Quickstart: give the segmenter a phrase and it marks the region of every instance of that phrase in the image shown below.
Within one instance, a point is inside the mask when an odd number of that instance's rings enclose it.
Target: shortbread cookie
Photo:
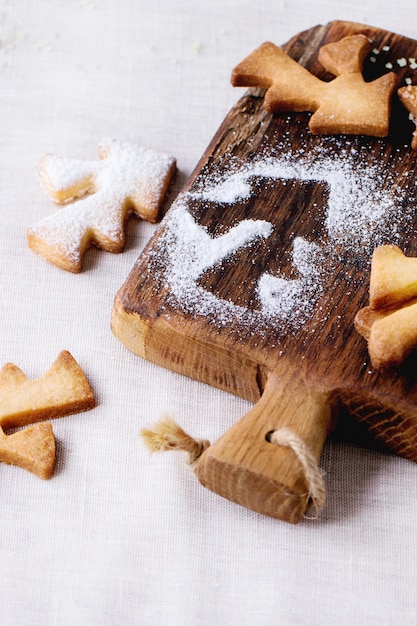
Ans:
[[[66,204],[89,193],[95,193],[95,181],[100,171],[101,164],[100,161],[86,161],[67,158],[52,154],[45,154],[42,158],[39,165],[39,177],[41,185],[46,192],[53,201],[58,204]]]
[[[62,351],[48,371],[38,379],[32,381],[14,364],[7,362],[0,371],[0,461],[21,466],[43,478],[49,478],[52,474],[55,461],[55,444],[51,424],[39,424],[7,436],[2,429],[20,427],[43,420],[55,418],[93,408],[95,404],[95,399],[91,388],[82,370],[69,351]]]
[[[133,213],[147,221],[156,222],[169,185],[176,168],[176,162],[173,156],[110,140],[103,140],[99,146],[100,161],[83,161],[51,155],[44,156],[40,164],[40,180],[43,187],[54,202],[64,204],[84,196],[71,205],[32,226],[27,233],[29,247],[50,262],[68,271],[81,272],[84,251],[92,244],[108,252],[122,252],[125,240],[124,227],[128,214]]]
[[[378,319],[371,325],[368,342],[368,349],[373,367],[378,370],[383,370],[389,368],[398,368],[417,346],[417,302],[406,306]]]
[[[410,120],[415,124],[416,128],[413,133],[411,145],[412,149],[417,149],[417,85],[409,85],[399,89],[398,94],[401,101],[405,107],[409,112]]]
[[[376,310],[393,308],[398,305],[403,304],[417,295],[417,257],[407,257],[396,245],[385,245],[377,247],[374,251],[372,258],[370,282],[370,307]]]
[[[48,479],[52,476],[55,465],[56,449],[55,440],[51,424],[43,422],[10,435],[6,435],[0,427],[0,461],[4,463],[18,466],[30,472],[43,479]]]
[[[373,367],[379,370],[400,366],[407,357],[417,346],[417,258],[411,257],[406,257],[398,247],[393,245],[385,245],[375,249],[372,259],[370,285],[370,305],[359,310],[355,318],[355,329],[367,339],[369,353]]]
[[[372,325],[378,320],[390,314],[387,312],[374,310],[370,306],[366,306],[359,310],[356,315],[354,322],[356,330],[368,341],[370,336],[371,330]]]
[[[270,112],[283,111],[307,111],[314,112],[308,125],[313,134],[349,134],[379,136],[388,136],[390,119],[392,95],[396,85],[396,76],[391,72],[371,82],[365,82],[362,75],[363,61],[373,46],[365,35],[359,34],[346,37],[337,42],[324,45],[319,52],[319,60],[325,69],[337,77],[329,82],[322,81],[291,58],[278,47],[269,42],[263,44],[239,64],[232,72],[231,82],[233,86],[261,87],[267,89],[264,100],[264,108]]]

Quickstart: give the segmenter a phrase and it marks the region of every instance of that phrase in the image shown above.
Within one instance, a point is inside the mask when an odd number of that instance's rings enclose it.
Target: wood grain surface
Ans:
[[[394,97],[390,135],[386,138],[313,136],[308,129],[309,113],[267,113],[263,108],[263,90],[252,89],[242,95],[219,129],[184,188],[116,296],[112,320],[113,333],[133,352],[162,366],[257,403],[247,416],[205,452],[196,471],[201,483],[221,495],[250,508],[293,523],[302,519],[311,494],[299,461],[291,449],[271,445],[266,438],[268,431],[288,426],[301,437],[318,461],[326,438],[333,428],[335,418],[348,412],[376,440],[392,452],[417,461],[417,371],[414,355],[399,371],[377,372],[370,365],[366,341],[354,330],[354,314],[368,303],[370,260],[374,248],[381,243],[396,243],[407,255],[417,255],[417,219],[414,208],[417,199],[416,152],[409,149],[413,127],[400,103]],[[169,250],[173,237],[172,215],[183,200],[192,218],[214,241],[245,220],[261,220],[273,226],[269,237],[258,237],[200,273],[196,279],[197,291],[216,304],[213,308],[174,295]],[[407,77],[414,78],[408,59],[417,57],[417,42],[376,28],[347,22],[333,22],[296,35],[283,48],[293,58],[322,80],[331,80],[316,58],[321,46],[351,34],[363,33],[371,39],[376,52],[365,61],[364,78],[371,81],[387,71],[391,62],[401,87]],[[301,270],[295,263],[294,248],[296,238],[317,252],[317,289],[311,287],[315,274],[308,276],[310,294],[298,294],[305,310],[293,315],[263,315],[259,297],[259,280],[266,273],[295,285]],[[302,163],[302,177],[299,168],[269,177],[263,173],[251,176],[252,194],[227,204],[203,196],[201,189],[220,175],[251,166],[267,155],[284,163]],[[376,212],[379,199],[388,206],[384,219],[359,234],[349,223],[356,200],[365,201],[366,184],[374,184]],[[329,227],[329,204],[346,204],[347,217],[340,236]],[[338,164],[348,172],[343,190],[331,189]],[[358,187],[350,194],[349,181]],[[389,198],[396,207],[390,215]]]

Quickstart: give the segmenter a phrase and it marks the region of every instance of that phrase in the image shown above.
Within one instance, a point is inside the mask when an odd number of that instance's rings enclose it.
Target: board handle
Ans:
[[[268,377],[263,394],[255,406],[238,422],[217,441],[205,450],[199,459],[194,471],[202,485],[227,499],[263,514],[292,523],[298,523],[305,515],[307,509],[312,505],[319,509],[324,502],[325,490],[322,474],[317,465],[326,439],[333,426],[333,419],[336,408],[336,397],[334,392],[317,391],[306,386],[304,382],[293,378],[283,379],[272,372]]]

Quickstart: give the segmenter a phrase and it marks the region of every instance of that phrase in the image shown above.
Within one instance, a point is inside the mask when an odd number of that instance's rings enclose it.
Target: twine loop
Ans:
[[[293,451],[302,466],[308,487],[309,500],[316,510],[317,513],[323,507],[326,497],[326,489],[322,471],[318,466],[316,461],[311,451],[303,439],[287,426],[282,428],[268,433],[268,441],[276,445],[288,447]]]

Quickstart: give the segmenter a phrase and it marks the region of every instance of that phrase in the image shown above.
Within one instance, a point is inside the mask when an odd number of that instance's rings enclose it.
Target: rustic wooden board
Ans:
[[[370,366],[366,342],[354,329],[354,314],[368,302],[370,259],[374,246],[387,242],[399,245],[406,254],[417,255],[417,219],[414,208],[417,200],[416,155],[409,147],[413,127],[399,102],[394,101],[390,136],[385,139],[365,137],[317,137],[308,131],[309,113],[269,114],[263,108],[263,91],[253,89],[245,93],[226,117],[183,190],[116,296],[112,321],[113,333],[133,352],[167,368],[228,391],[258,404],[233,429],[204,453],[196,473],[202,483],[222,496],[269,515],[297,523],[303,515],[310,495],[304,474],[292,450],[267,443],[266,433],[287,425],[303,439],[317,460],[339,410],[348,409],[375,439],[397,454],[417,461],[417,371],[413,357],[399,372],[377,373]],[[392,63],[400,86],[414,73],[407,59],[417,57],[417,42],[373,27],[344,22],[334,22],[300,33],[283,47],[288,54],[324,81],[331,79],[316,60],[320,46],[358,32],[369,36],[378,52],[365,61],[364,76],[369,81],[388,71],[385,64]],[[205,248],[235,228],[245,220],[258,220],[258,236],[239,246],[233,238],[223,250],[213,247],[211,258]],[[240,186],[244,181],[250,187],[246,197]],[[261,279],[267,296],[260,295]],[[267,156],[272,169],[266,173]],[[272,231],[261,231],[268,223]],[[242,170],[250,172],[243,181]]]

